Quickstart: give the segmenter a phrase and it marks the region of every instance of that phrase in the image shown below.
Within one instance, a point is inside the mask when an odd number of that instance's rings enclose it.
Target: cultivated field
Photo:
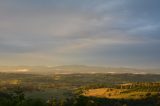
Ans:
[[[122,89],[106,88],[101,88],[97,89],[92,89],[88,90],[83,93],[84,96],[89,96],[103,98],[118,99],[138,99],[147,98],[148,96],[152,96],[158,94],[158,92],[147,92],[133,91],[131,92],[127,89]]]

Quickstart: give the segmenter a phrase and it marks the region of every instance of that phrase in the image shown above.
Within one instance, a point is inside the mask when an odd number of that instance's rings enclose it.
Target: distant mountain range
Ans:
[[[43,75],[50,74],[64,74],[81,73],[92,73],[90,74],[99,73],[114,73],[112,74],[121,73],[125,73],[142,74],[160,74],[160,69],[143,69],[127,68],[115,68],[99,67],[92,66],[78,65],[66,65],[62,66],[51,67],[43,66],[0,66],[0,72],[18,73],[37,74],[45,74]]]

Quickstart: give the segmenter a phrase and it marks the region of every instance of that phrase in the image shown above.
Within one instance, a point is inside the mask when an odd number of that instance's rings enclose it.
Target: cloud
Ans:
[[[118,59],[117,61],[124,61],[124,63],[132,65],[137,63],[150,64],[150,63],[145,61],[149,61],[148,57],[151,57],[153,61],[153,66],[159,62],[156,58],[159,57],[160,51],[157,47],[159,47],[160,43],[158,43],[160,40],[160,33],[159,29],[160,25],[159,21],[160,17],[159,12],[160,8],[158,4],[159,4],[159,0],[143,0],[139,1],[131,0],[111,0],[84,0],[80,1],[76,0],[58,0],[50,0],[46,1],[42,0],[29,0],[25,1],[21,0],[16,0],[14,2],[10,0],[6,1],[0,1],[0,57],[4,59],[0,62],[2,65],[4,60],[6,64],[12,64],[14,60],[17,60],[17,64],[30,64],[28,63],[37,64],[56,64],[57,61],[59,65],[60,64],[75,63],[79,64],[83,63],[88,64],[98,64],[92,61],[94,60],[98,62],[98,63],[105,64],[113,63],[117,64],[116,59]],[[142,57],[144,58],[139,62],[135,61],[133,62],[130,60],[137,60]],[[108,60],[104,58],[111,58]],[[119,54],[125,54],[122,56]],[[41,59],[44,62],[40,62]]]

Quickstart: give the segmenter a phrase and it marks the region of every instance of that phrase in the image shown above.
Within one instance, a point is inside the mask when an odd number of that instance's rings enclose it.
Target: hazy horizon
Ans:
[[[22,64],[16,65],[11,64],[13,65],[0,65],[0,67],[24,67],[22,66],[27,67],[49,67],[47,68],[56,67],[62,67],[60,66],[64,67],[67,66],[68,67],[72,66],[77,67],[93,67],[108,68],[122,68],[137,69],[160,69],[159,67],[141,67],[127,66],[115,66],[101,65],[92,65],[78,64],[65,64],[59,65],[61,64],[57,65],[26,65]]]
[[[147,68],[152,68],[156,69],[160,68],[160,16],[159,12],[160,8],[160,0],[88,0],[46,0],[5,0],[0,2],[0,66],[53,66],[70,65],[74,64],[79,65],[111,67]]]

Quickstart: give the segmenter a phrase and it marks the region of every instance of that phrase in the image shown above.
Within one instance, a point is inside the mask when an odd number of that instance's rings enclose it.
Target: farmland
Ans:
[[[24,99],[22,99],[22,101],[26,101],[28,103],[27,101],[31,99],[34,101],[32,102],[37,101],[37,99],[41,102],[42,106],[46,104],[46,101],[51,102],[49,101],[53,101],[57,104],[52,106],[60,106],[59,103],[63,101],[64,104],[69,104],[67,103],[73,104],[71,105],[61,105],[64,106],[80,106],[78,105],[80,102],[80,104],[85,106],[89,101],[93,101],[98,104],[100,104],[96,106],[103,106],[103,105],[107,106],[106,103],[101,104],[101,101],[105,102],[110,101],[110,103],[114,104],[118,103],[122,104],[124,103],[128,104],[136,102],[136,103],[141,104],[142,101],[146,101],[146,99],[149,99],[149,103],[154,97],[155,103],[159,102],[156,100],[159,98],[160,84],[160,75],[158,74],[109,74],[105,73],[105,74],[99,73],[91,74],[87,73],[63,74],[42,75],[34,74],[12,73],[0,73],[0,96],[1,100],[10,100],[8,102],[2,101],[0,101],[0,102],[9,103],[13,100],[22,96],[23,97],[24,95]],[[78,104],[73,105],[74,104],[75,100]],[[12,98],[12,94],[14,96],[11,100],[8,98]],[[7,105],[2,105],[5,106],[9,106]],[[131,102],[127,102],[130,101],[131,99]],[[133,105],[128,105],[131,106]]]

